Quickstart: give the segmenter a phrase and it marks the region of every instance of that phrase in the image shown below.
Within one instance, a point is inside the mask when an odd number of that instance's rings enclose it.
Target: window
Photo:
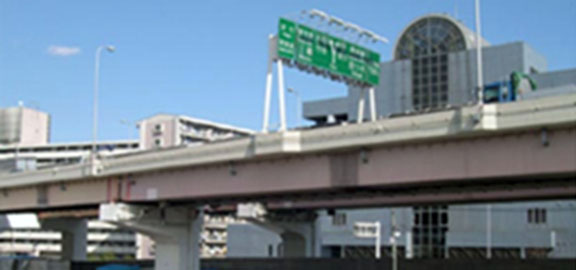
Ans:
[[[335,213],[332,218],[332,222],[334,226],[345,226],[347,223],[347,218],[346,213]]]
[[[527,210],[527,222],[530,224],[545,224],[547,221],[547,213],[546,209],[542,208],[532,208]]]
[[[448,223],[449,219],[448,214],[448,208],[445,206],[423,206],[421,207],[414,207],[413,211],[414,211],[412,232],[413,238],[414,256],[421,258],[444,258],[446,249],[446,234],[448,230]]]
[[[163,124],[155,124],[154,129],[152,131],[153,136],[158,136],[162,135],[163,129],[164,128]]]
[[[274,247],[271,243],[269,246],[268,244],[268,257],[274,257]]]
[[[448,106],[448,53],[464,50],[466,47],[464,36],[456,24],[444,18],[436,17],[422,19],[410,26],[400,39],[395,56],[396,59],[412,59],[412,82],[413,88],[412,103],[414,110],[418,111],[432,109],[440,109]]]
[[[155,139],[154,144],[156,147],[161,147],[162,145],[162,140],[160,139]]]

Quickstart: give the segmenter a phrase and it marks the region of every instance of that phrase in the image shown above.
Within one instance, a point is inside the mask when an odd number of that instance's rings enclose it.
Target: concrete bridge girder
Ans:
[[[197,167],[175,168],[170,170],[114,177],[99,178],[63,183],[55,183],[4,190],[0,195],[0,211],[11,209],[40,209],[84,205],[95,205],[111,201],[140,202],[156,202],[160,200],[204,200],[208,202],[234,197],[253,198],[268,194],[312,193],[319,196],[336,191],[359,189],[383,189],[400,185],[442,184],[455,185],[462,183],[502,180],[509,179],[532,179],[576,175],[576,127],[565,127],[546,131],[546,142],[543,142],[543,131],[537,130],[503,134],[492,134],[483,136],[440,141],[411,142],[402,144],[374,146],[370,148],[349,149],[344,152],[332,152],[313,154],[304,154],[260,160],[248,160],[241,163],[216,164]],[[539,194],[533,193],[530,197],[537,198]],[[555,194],[543,194],[549,197]]]

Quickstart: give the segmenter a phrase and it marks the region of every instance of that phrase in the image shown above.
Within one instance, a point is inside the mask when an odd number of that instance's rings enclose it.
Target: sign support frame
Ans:
[[[284,64],[282,59],[278,57],[277,48],[278,37],[271,33],[268,38],[269,48],[266,78],[266,85],[262,131],[264,133],[268,133],[270,130],[270,118],[271,102],[273,77],[273,65],[275,61],[277,66],[278,86],[278,92],[279,112],[280,124],[279,131],[284,133],[287,129],[286,118],[285,90],[284,73],[283,68]],[[368,86],[370,87],[361,86],[360,93],[358,100],[358,106],[357,123],[361,123],[364,121],[365,101],[366,91],[368,91],[370,106],[370,118],[372,122],[377,121],[377,112],[375,94],[375,86]]]
[[[263,124],[262,133],[268,133],[270,129],[269,125],[270,121],[271,97],[272,93],[273,71],[273,65],[275,61],[277,65],[279,109],[280,125],[279,131],[282,132],[286,131],[285,95],[284,73],[283,68],[283,61],[277,57],[277,53],[276,49],[277,43],[277,36],[270,34],[268,38],[269,44],[269,49],[266,79],[266,86],[264,110]]]
[[[370,107],[370,118],[372,122],[376,121],[377,119],[376,103],[375,96],[375,89],[372,85],[368,89],[364,88],[360,88],[360,94],[358,100],[358,109],[356,122],[358,123],[362,123],[364,119],[365,103],[365,101],[366,89],[368,92]]]

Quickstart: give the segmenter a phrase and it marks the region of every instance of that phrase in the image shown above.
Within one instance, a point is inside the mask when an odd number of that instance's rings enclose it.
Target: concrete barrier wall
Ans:
[[[135,266],[136,265],[142,268],[140,270],[154,270],[154,261],[150,260],[140,260],[136,261],[118,261],[96,262],[87,261],[83,262],[73,262],[70,270],[95,270],[99,267],[111,264],[115,264]]]
[[[365,259],[249,259],[240,258],[236,259],[202,259],[202,270],[374,270],[391,269],[391,261],[388,259],[379,260]],[[572,270],[576,269],[576,259],[531,260],[458,260],[451,259],[447,260],[408,260],[399,262],[399,269],[406,270],[482,270],[490,269],[491,270],[538,270],[542,269],[551,270]],[[94,270],[98,267],[112,262],[74,262],[72,266],[71,270]],[[145,270],[153,270],[153,261],[132,261],[130,262],[113,262],[122,264],[139,265]]]
[[[391,261],[388,259],[379,260],[361,259],[207,259],[202,261],[202,270],[374,270],[391,269]],[[408,260],[399,262],[399,269],[406,270],[427,270],[431,269],[438,270],[484,270],[488,269],[493,270],[538,270],[542,269],[551,270],[572,270],[576,269],[576,259],[569,260]]]

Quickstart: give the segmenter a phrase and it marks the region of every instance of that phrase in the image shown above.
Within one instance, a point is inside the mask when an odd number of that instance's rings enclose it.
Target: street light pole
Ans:
[[[483,78],[483,64],[482,53],[481,30],[480,6],[480,0],[475,0],[475,13],[476,47],[477,73],[478,101],[478,105],[482,105],[484,101],[483,100],[484,96],[483,89],[484,85]]]
[[[93,127],[92,150],[92,161],[93,165],[96,160],[97,154],[97,147],[98,125],[98,105],[99,83],[99,73],[101,52],[105,49],[111,53],[115,51],[115,47],[110,45],[103,45],[96,48],[95,59],[94,84],[93,110]]]

